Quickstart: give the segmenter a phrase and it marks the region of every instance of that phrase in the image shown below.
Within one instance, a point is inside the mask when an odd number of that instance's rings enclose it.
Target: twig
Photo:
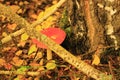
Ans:
[[[13,74],[18,75],[26,75],[35,76],[42,75],[46,72],[45,71],[37,72],[27,71],[29,72],[25,72],[21,71],[23,72],[15,71],[6,71],[0,70],[0,74],[5,74],[9,75]]]
[[[21,29],[13,33],[6,37],[1,40],[2,44],[6,43],[11,40],[12,40],[12,37],[15,37],[20,35],[25,32],[25,31],[24,27],[23,29]]]
[[[110,73],[111,73],[113,77],[112,80],[116,80],[113,72],[111,62],[110,61],[108,62],[109,66]]]

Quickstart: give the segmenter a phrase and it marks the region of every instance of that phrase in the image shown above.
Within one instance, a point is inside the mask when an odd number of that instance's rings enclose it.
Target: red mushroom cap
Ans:
[[[59,28],[49,28],[45,29],[41,31],[39,31],[43,34],[44,34],[53,40],[58,44],[61,44],[64,40],[66,36],[66,33],[62,30]],[[48,47],[41,42],[36,39],[32,39],[32,42],[38,46],[36,47],[43,48],[47,49]]]

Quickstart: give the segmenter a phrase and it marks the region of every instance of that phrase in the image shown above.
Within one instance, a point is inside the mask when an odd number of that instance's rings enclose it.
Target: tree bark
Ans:
[[[120,9],[118,9],[120,4],[120,2],[119,0],[113,1],[115,0],[68,0],[67,7],[69,23],[71,27],[71,31],[72,33],[71,38],[68,39],[68,42],[72,45],[70,45],[73,50],[70,52],[75,53],[86,53],[93,52],[99,56],[101,56],[101,53],[103,53],[105,49],[109,46],[109,47],[113,47],[115,50],[119,50],[120,37],[118,37],[120,34],[120,28],[118,20],[119,22],[120,20],[120,14],[119,16]]]

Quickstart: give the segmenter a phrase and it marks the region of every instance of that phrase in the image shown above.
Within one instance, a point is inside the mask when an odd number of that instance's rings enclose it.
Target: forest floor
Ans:
[[[76,68],[64,61],[53,52],[53,58],[50,60],[47,59],[46,50],[47,49],[42,49],[35,46],[32,42],[28,35],[24,34],[21,35],[16,37],[14,37],[11,39],[13,40],[6,43],[0,47],[0,70],[3,71],[3,74],[0,73],[0,80],[94,80],[85,75],[80,71],[79,72]],[[59,0],[0,0],[0,3],[10,6],[13,11],[25,19],[30,23],[32,23],[36,20],[41,18],[43,12],[51,6],[56,4]],[[105,53],[101,61],[98,65],[92,65],[92,66],[101,71],[107,74],[110,74],[116,78],[116,80],[120,80],[120,50],[116,51],[113,50],[115,49],[111,49],[106,52]],[[20,29],[19,26],[14,23],[10,22],[7,18],[7,17],[0,15],[0,40],[12,33]],[[45,29],[51,27],[57,27],[59,26],[58,22],[59,22],[62,15],[63,9],[64,6],[63,6],[59,9],[51,16],[40,25],[35,27],[37,29],[35,30],[40,30]],[[88,56],[87,55],[84,59],[85,62],[91,65],[91,63],[94,61]],[[18,74],[13,74],[9,72],[9,76],[4,73],[6,71],[17,71],[20,73]],[[34,72],[29,75],[22,75],[23,73],[21,72],[28,72]],[[36,74],[37,71],[42,73],[39,75],[31,76],[35,74]],[[78,55],[77,56],[79,59],[82,54]],[[97,61],[99,59],[96,59],[96,63]],[[117,24],[114,20],[114,23]]]

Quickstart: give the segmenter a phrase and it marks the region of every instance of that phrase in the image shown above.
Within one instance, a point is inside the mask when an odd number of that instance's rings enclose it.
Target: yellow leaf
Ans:
[[[34,52],[38,50],[37,49],[36,45],[32,45],[32,47],[31,45],[28,52],[28,56],[29,55]]]
[[[28,39],[30,37],[26,34],[28,33],[25,33],[21,35],[21,41],[24,41]]]
[[[3,32],[2,35],[4,37],[8,36],[6,32]]]
[[[100,58],[96,55],[94,55],[93,58],[92,65],[98,65],[100,62]]]
[[[44,64],[44,59],[41,59],[39,63],[41,66]]]
[[[38,25],[35,27],[36,32],[37,30],[39,33],[42,29],[42,26]]]
[[[56,67],[55,61],[53,60],[49,62],[46,64],[47,71],[48,70],[55,69]]]
[[[38,70],[38,71],[42,71],[45,70],[44,66],[40,66]]]

